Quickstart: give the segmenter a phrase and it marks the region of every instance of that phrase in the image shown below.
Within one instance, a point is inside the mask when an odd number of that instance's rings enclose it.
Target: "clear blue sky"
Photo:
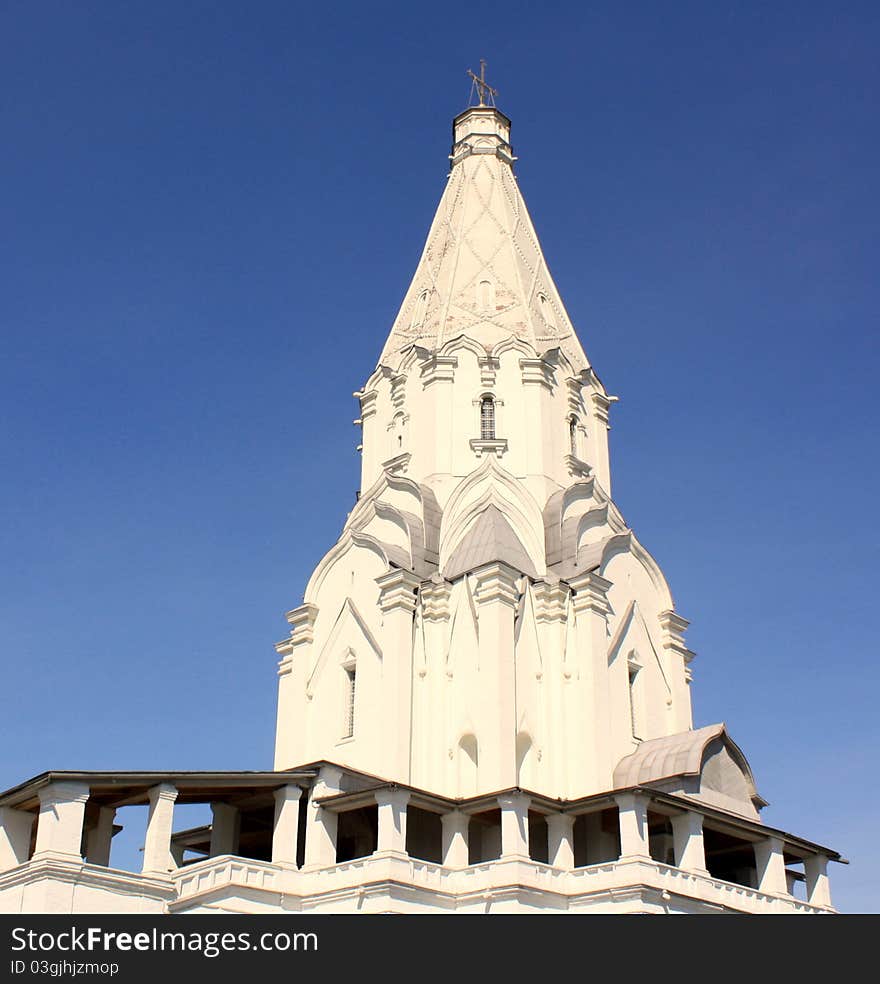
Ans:
[[[468,100],[466,70],[484,56],[512,123],[519,178],[553,272],[591,361],[615,395],[611,440],[615,496],[629,523],[666,571],[680,612],[693,621],[695,724],[725,720],[753,763],[769,822],[840,849],[854,864],[832,870],[834,898],[842,909],[877,909],[877,705],[878,301],[880,9],[876,3],[528,3],[42,2],[0,4],[0,414],[0,623],[2,647],[1,789],[49,768],[264,768],[272,765],[276,678],[274,648],[316,562],[336,539],[358,483],[354,391],[371,371],[416,262],[447,171],[450,119]]]

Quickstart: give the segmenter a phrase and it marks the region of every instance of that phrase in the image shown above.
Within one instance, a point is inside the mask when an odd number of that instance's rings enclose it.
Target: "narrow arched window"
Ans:
[[[429,290],[424,290],[418,296],[413,306],[413,311],[410,323],[410,328],[416,328],[422,326],[425,320],[429,294]]]
[[[484,396],[481,401],[480,408],[480,427],[482,440],[495,440],[495,400],[490,396]]]
[[[574,457],[578,457],[578,435],[577,431],[578,423],[576,416],[571,416],[569,419],[569,438],[570,454]]]
[[[478,286],[478,305],[479,309],[485,312],[490,311],[494,304],[494,291],[492,283],[487,280],[482,280]]]
[[[544,293],[538,293],[539,308],[541,315],[546,324],[551,328],[556,327],[552,304]]]
[[[345,683],[345,692],[343,730],[343,738],[350,738],[354,736],[355,718],[356,674],[356,667],[353,663],[343,668],[346,676]]]
[[[641,711],[641,699],[639,674],[642,668],[635,660],[631,659],[628,663],[628,683],[631,732],[633,738],[639,740],[643,739],[643,725]]]

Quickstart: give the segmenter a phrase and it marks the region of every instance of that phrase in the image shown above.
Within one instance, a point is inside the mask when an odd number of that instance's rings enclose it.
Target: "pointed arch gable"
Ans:
[[[346,598],[337,615],[330,633],[315,662],[306,684],[307,696],[312,697],[314,690],[314,685],[328,661],[331,653],[339,647],[341,639],[346,630],[353,629],[355,635],[364,641],[361,649],[365,652],[372,652],[380,662],[383,658],[382,650],[351,598]],[[354,647],[349,647],[359,656],[361,651]]]
[[[468,530],[488,505],[493,505],[499,510],[528,555],[538,576],[545,572],[546,567],[544,551],[542,513],[537,503],[525,487],[500,465],[494,457],[487,457],[482,464],[461,482],[453,492],[443,513],[440,532],[440,565],[442,570]]]

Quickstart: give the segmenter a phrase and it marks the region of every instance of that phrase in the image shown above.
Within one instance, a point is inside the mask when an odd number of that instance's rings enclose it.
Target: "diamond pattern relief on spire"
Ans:
[[[508,159],[496,153],[476,152],[457,157],[430,229],[418,267],[391,330],[379,362],[396,369],[404,350],[414,343],[433,350],[463,333],[489,348],[510,335],[527,342],[540,351],[559,346],[579,370],[589,365],[550,275]]]

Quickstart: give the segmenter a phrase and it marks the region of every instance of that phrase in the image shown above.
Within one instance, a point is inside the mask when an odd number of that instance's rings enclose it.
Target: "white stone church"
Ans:
[[[0,912],[415,912],[816,913],[833,911],[826,868],[837,852],[761,822],[762,799],[748,762],[722,723],[693,730],[686,620],[676,611],[664,574],[613,503],[608,444],[609,396],[581,346],[545,261],[514,173],[509,118],[482,100],[454,119],[450,173],[417,268],[375,367],[359,392],[362,464],[360,494],[338,541],[321,560],[306,586],[303,604],[288,613],[290,636],[277,645],[279,695],[273,772],[47,772],[0,794]],[[141,871],[120,870],[110,862],[119,809],[148,804]],[[212,823],[193,829],[177,829],[175,804],[210,803]]]

